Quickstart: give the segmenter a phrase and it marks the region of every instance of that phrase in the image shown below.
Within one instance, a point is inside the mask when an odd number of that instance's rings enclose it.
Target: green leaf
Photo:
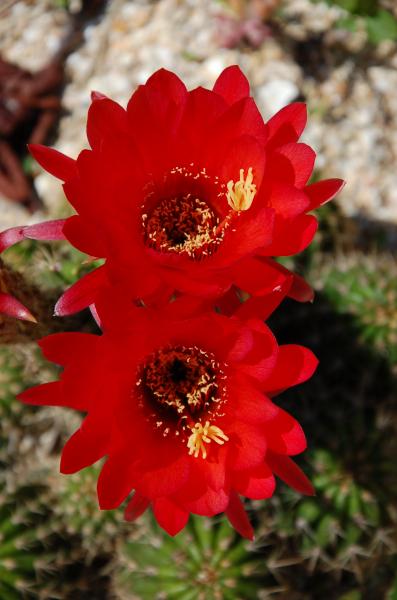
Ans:
[[[374,44],[378,44],[385,40],[397,40],[397,21],[391,13],[385,10],[379,10],[374,17],[366,17],[366,24],[369,41]]]

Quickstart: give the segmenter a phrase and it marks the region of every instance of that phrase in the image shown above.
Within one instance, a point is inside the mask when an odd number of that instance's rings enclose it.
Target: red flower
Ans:
[[[308,286],[272,261],[269,257],[294,254],[305,248],[313,238],[317,226],[316,217],[306,214],[335,195],[344,183],[336,178],[307,186],[316,155],[308,145],[297,142],[306,122],[305,104],[296,103],[286,107],[265,124],[249,92],[248,82],[238,67],[230,67],[221,74],[212,91],[201,88],[188,92],[180,79],[171,72],[159,70],[133,94],[126,110],[105,96],[95,93],[88,115],[87,134],[92,150],[83,150],[76,161],[54,150],[40,146],[31,146],[32,153],[41,165],[64,182],[65,193],[78,214],[67,220],[64,230],[66,238],[79,249],[93,256],[106,259],[103,267],[95,271],[66,292],[56,307],[57,314],[68,314],[93,303],[99,290],[109,283],[123,286],[129,297],[144,299],[146,303],[162,301],[175,291],[209,297],[219,297],[233,284],[254,296],[262,297],[283,285],[287,294],[304,301],[312,295]]]
[[[208,311],[198,315],[196,303],[186,298],[179,299],[160,310],[132,307],[125,309],[118,306],[113,298],[98,307],[104,329],[102,336],[78,333],[55,334],[41,340],[40,345],[46,358],[65,367],[60,381],[44,384],[26,391],[20,397],[23,402],[39,405],[67,406],[88,413],[81,426],[68,441],[62,453],[61,468],[62,473],[73,473],[107,456],[97,484],[101,509],[115,509],[135,489],[126,509],[126,519],[134,519],[150,505],[160,525],[173,536],[184,527],[191,513],[210,516],[225,511],[235,528],[244,536],[252,537],[253,533],[238,495],[256,499],[269,498],[274,492],[274,473],[300,492],[312,494],[312,486],[289,456],[302,452],[307,444],[299,424],[269,398],[283,389],[309,379],[318,362],[309,350],[295,345],[278,346],[270,330],[259,320],[240,321]]]

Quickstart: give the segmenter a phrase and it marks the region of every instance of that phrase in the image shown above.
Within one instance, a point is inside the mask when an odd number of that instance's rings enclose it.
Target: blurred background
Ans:
[[[307,278],[317,291],[313,305],[285,302],[270,323],[281,343],[301,343],[311,348],[320,358],[320,368],[310,382],[277,398],[302,424],[310,444],[301,465],[314,482],[318,496],[304,499],[280,484],[272,500],[247,504],[257,535],[253,544],[238,539],[224,519],[192,519],[186,531],[171,540],[146,517],[134,525],[122,523],[122,511],[99,512],[96,501],[97,466],[70,477],[57,475],[60,450],[67,436],[79,425],[80,417],[64,409],[21,407],[13,397],[26,386],[54,379],[56,370],[41,359],[33,340],[51,331],[93,328],[87,314],[60,321],[50,316],[53,303],[63,290],[89,269],[80,253],[59,242],[48,245],[27,241],[3,254],[9,282],[41,321],[39,327],[0,317],[0,600],[40,598],[54,600],[194,599],[367,600],[397,600],[397,260],[397,0],[0,0],[0,229],[70,214],[58,181],[42,171],[26,153],[26,142],[46,143],[74,157],[86,146],[85,123],[91,90],[101,91],[125,105],[133,89],[161,66],[175,71],[189,86],[211,86],[220,72],[229,64],[239,64],[250,79],[254,96],[265,118],[295,99],[307,102],[310,121],[303,137],[318,153],[314,178],[341,177],[348,183],[336,201],[319,210],[320,230],[313,245],[299,257],[282,261]],[[0,285],[5,272],[0,262]]]

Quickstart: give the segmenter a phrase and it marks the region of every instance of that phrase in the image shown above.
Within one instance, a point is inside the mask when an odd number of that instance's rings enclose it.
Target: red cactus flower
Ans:
[[[78,214],[67,220],[64,230],[66,238],[79,249],[93,256],[106,259],[104,267],[92,273],[65,293],[56,308],[57,314],[68,314],[93,303],[98,290],[108,283],[123,285],[130,297],[144,299],[146,304],[170,296],[175,290],[194,295],[218,297],[234,284],[255,296],[263,296],[289,281],[289,295],[303,301],[310,297],[311,289],[272,261],[269,257],[294,254],[305,248],[313,237],[317,224],[315,217],[306,214],[339,192],[343,182],[337,178],[308,185],[316,154],[308,145],[297,142],[306,124],[306,107],[301,102],[287,106],[265,124],[249,92],[249,84],[237,66],[223,70],[212,91],[198,87],[189,93],[176,75],[163,69],[157,72],[132,95],[126,110],[105,96],[94,92],[88,115],[87,134],[91,149],[82,151],[76,161],[54,150],[37,145],[29,147],[37,161],[52,174],[64,181],[64,191]]]
[[[60,380],[26,390],[20,397],[23,402],[38,405],[66,406],[88,413],[81,426],[68,441],[62,453],[61,468],[62,473],[73,473],[107,456],[97,484],[101,509],[115,509],[135,489],[126,509],[126,519],[134,519],[150,505],[160,525],[173,536],[184,527],[191,513],[210,516],[225,511],[235,528],[244,536],[252,537],[253,533],[238,495],[256,499],[266,499],[274,493],[274,473],[301,493],[312,494],[312,486],[290,457],[303,451],[306,445],[304,434],[296,421],[270,399],[275,393],[310,378],[318,362],[309,350],[295,345],[278,346],[270,330],[259,320],[240,321],[208,311],[199,314],[193,301],[187,298],[178,299],[161,310],[135,307],[119,308],[114,297],[97,306],[105,332],[100,336],[78,333],[53,334],[40,341],[45,357],[65,367]]]

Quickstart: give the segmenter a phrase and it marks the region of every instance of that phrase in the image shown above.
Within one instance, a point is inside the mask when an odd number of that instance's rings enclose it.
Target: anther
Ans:
[[[256,186],[253,182],[253,175],[252,168],[249,166],[247,176],[244,175],[244,169],[240,169],[240,179],[237,181],[230,180],[227,184],[227,200],[232,209],[236,211],[244,211],[250,208],[256,194]]]
[[[206,460],[207,454],[207,450],[204,444],[213,441],[219,445],[222,445],[229,440],[228,436],[218,427],[214,425],[210,425],[210,421],[206,421],[204,427],[198,422],[191,428],[192,433],[188,439],[187,446],[189,449],[189,455],[194,455],[195,458],[198,458],[201,451],[202,458]]]

